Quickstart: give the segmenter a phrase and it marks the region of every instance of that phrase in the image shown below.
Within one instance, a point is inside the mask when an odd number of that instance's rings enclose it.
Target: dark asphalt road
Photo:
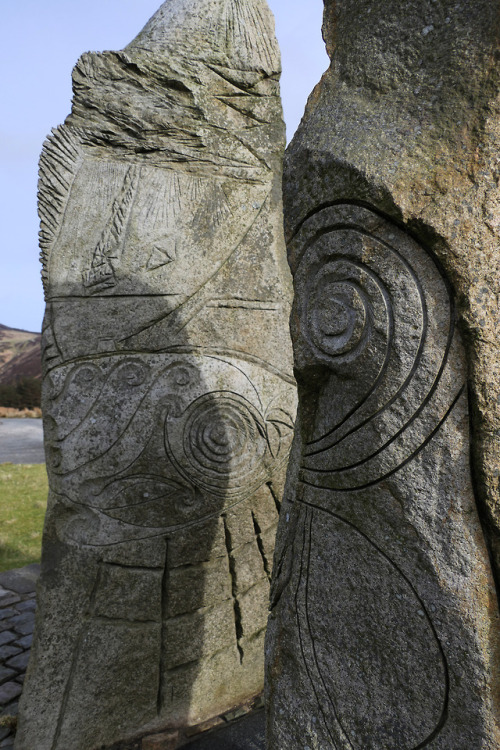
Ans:
[[[28,418],[10,419],[0,418],[0,463],[30,464],[45,463],[45,458],[43,448],[43,427],[41,419],[32,419]]]

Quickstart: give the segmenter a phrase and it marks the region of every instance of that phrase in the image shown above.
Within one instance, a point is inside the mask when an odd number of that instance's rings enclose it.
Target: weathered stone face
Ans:
[[[75,69],[73,113],[46,143],[40,165],[41,244],[47,307],[44,328],[44,415],[50,494],[45,530],[37,625],[32,657],[20,711],[17,750],[89,750],[161,728],[193,726],[258,694],[263,685],[263,644],[274,536],[295,412],[295,392],[287,332],[291,291],[283,244],[280,182],[284,134],[279,93],[279,57],[271,15],[264,1],[169,0],[125,51],[83,55]]]
[[[289,748],[485,750],[500,747],[500,641],[498,604],[481,519],[494,550],[494,497],[483,478],[492,471],[494,409],[472,422],[476,471],[471,473],[470,395],[474,415],[496,391],[495,366],[480,373],[476,363],[499,360],[492,338],[481,347],[471,334],[473,316],[478,314],[475,286],[481,278],[484,302],[497,293],[494,270],[498,261],[482,200],[493,193],[493,141],[499,127],[485,117],[493,111],[490,63],[496,34],[493,3],[468,4],[419,2],[367,4],[341,0],[326,4],[324,33],[333,63],[310,99],[304,120],[285,158],[285,218],[289,258],[295,285],[292,331],[299,391],[299,415],[278,532],[267,644],[268,741],[270,750]],[[495,324],[484,307],[482,329],[492,332]],[[450,179],[440,192],[435,181],[446,173]],[[465,48],[470,69],[467,90],[463,54]],[[484,385],[488,376],[492,381],[488,396]]]

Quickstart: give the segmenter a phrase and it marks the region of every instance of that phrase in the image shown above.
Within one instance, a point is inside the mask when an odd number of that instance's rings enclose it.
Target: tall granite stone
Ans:
[[[41,159],[39,200],[43,273],[47,304],[44,326],[44,419],[50,492],[45,529],[35,638],[20,710],[16,750],[90,750],[166,728],[182,730],[230,709],[258,694],[263,688],[263,649],[274,538],[295,414],[295,391],[288,326],[291,286],[284,247],[281,201],[281,175],[284,134],[279,93],[280,62],[271,13],[263,0],[167,0],[134,41],[122,51],[83,54],[73,73],[73,112],[46,142]]]
[[[500,329],[498,311],[500,207],[499,14],[496,0],[438,0],[326,0],[323,32],[332,63],[309,100],[305,116],[285,158],[285,232],[296,291],[291,325],[299,392],[299,416],[276,545],[271,614],[266,647],[269,749],[350,750],[494,750],[500,747],[500,646],[499,613],[492,568],[499,583]]]

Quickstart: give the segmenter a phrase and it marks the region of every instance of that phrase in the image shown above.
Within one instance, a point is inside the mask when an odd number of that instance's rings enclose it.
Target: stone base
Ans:
[[[234,726],[244,717],[255,717],[264,706],[263,696],[259,695],[255,699],[235,708],[230,711],[193,726],[177,730],[171,729],[137,738],[131,742],[119,743],[107,748],[103,748],[99,750],[174,750],[191,747],[191,743],[196,743],[197,750],[204,750],[203,737],[207,737],[207,750],[211,750],[210,738],[225,728],[229,731]],[[257,747],[253,737],[249,737],[249,746]],[[261,748],[264,750],[264,743]]]

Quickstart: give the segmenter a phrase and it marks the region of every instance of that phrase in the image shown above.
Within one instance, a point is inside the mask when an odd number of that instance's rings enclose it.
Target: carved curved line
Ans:
[[[184,488],[179,484],[176,488],[172,487],[170,491],[164,493],[151,498],[144,499],[138,502],[129,504],[108,506],[104,509],[96,506],[87,506],[89,507],[111,517],[113,517],[110,511],[117,511],[135,508],[148,505],[154,502],[162,501],[169,497],[177,491],[178,492]],[[167,484],[167,481],[163,480],[163,484]]]
[[[171,363],[164,367],[155,375],[153,374],[151,381],[133,413],[114,442],[102,453],[95,457],[88,460],[74,469],[64,473],[60,476],[66,476],[88,466],[94,462],[100,460],[116,447],[127,431],[135,418],[143,406],[145,400],[149,397],[151,390],[155,383],[169,371],[173,363]],[[106,385],[110,379],[123,363],[122,360],[109,372],[102,385],[102,389],[89,408],[82,420],[68,435],[56,442],[61,444],[61,449],[64,450],[63,444],[67,437],[80,428],[89,415],[92,409],[94,408]],[[135,463],[147,448],[144,447],[140,452],[122,471],[124,471]],[[92,361],[92,357],[87,357],[85,361],[89,360]],[[139,364],[144,365],[143,360]],[[123,360],[127,361],[126,355]],[[118,358],[122,359],[121,354]],[[116,353],[112,356],[116,357]]]
[[[407,584],[420,604],[423,611],[430,626],[439,649],[443,666],[445,687],[445,692],[443,702],[443,707],[439,721],[432,733],[422,742],[412,750],[421,750],[428,745],[440,733],[446,722],[448,717],[448,711],[450,687],[450,680],[448,664],[444,650],[427,608],[410,580],[397,564],[372,540],[354,524],[341,516],[329,510],[324,509],[308,501],[299,498],[298,501],[311,509],[325,513],[333,517],[349,526],[375,548],[380,555],[400,574]],[[314,644],[314,640],[311,628],[309,633],[313,648],[314,656],[318,671],[321,674]],[[311,543],[309,548],[308,565],[310,560]],[[307,618],[309,627],[310,628],[309,618]],[[312,516],[311,518],[311,529],[312,527]],[[306,579],[309,581],[309,574]]]
[[[269,190],[263,199],[261,205],[249,227],[244,233],[230,253],[215,270],[213,274],[203,281],[201,285],[195,292],[176,308],[166,313],[162,318],[144,326],[135,331],[131,334],[119,340],[124,341],[134,338],[150,329],[173,314],[181,315],[187,311],[187,319],[183,321],[181,325],[175,325],[175,321],[169,327],[175,330],[169,332],[174,335],[178,334],[203,308],[207,302],[206,293],[206,287],[220,274],[227,264],[231,261],[238,250],[247,238],[260,216],[263,212],[270,194]],[[205,297],[202,295],[205,290]]]
[[[201,352],[203,355],[206,351],[206,356],[211,356],[210,353],[232,357],[246,361],[259,366],[288,383],[296,387],[296,382],[293,377],[283,372],[270,363],[256,356],[243,351],[226,348],[199,346],[191,346],[177,345],[161,351],[163,353],[176,352],[190,354]],[[232,364],[230,361],[226,364]]]
[[[332,201],[324,202],[307,213],[302,220],[300,220],[290,238],[289,243],[293,241],[307,221],[316,215],[330,208],[340,208],[344,206],[349,206],[359,208],[365,213],[382,218],[388,225],[392,224],[401,232],[413,240],[427,256],[436,268],[448,292],[448,296],[450,304],[450,317],[454,322],[455,314],[455,304],[450,283],[441,263],[431,250],[424,245],[419,237],[410,230],[403,222],[379,209],[366,201],[342,198]],[[376,240],[381,242],[391,249],[396,250],[376,235],[372,235]],[[346,228],[356,229],[358,225],[354,224],[346,225]],[[299,265],[307,248],[307,246],[301,255],[299,260],[296,265]]]
[[[310,211],[300,220],[292,234],[288,243],[293,241],[307,221],[316,215],[327,209],[346,206],[359,208],[373,215],[377,216],[390,224],[394,224],[397,228],[416,242],[434,260],[432,253],[421,244],[421,240],[400,220],[393,216],[384,212],[366,201],[344,198],[331,201],[327,201],[315,207]],[[439,267],[440,273],[444,276],[443,270]]]
[[[350,229],[377,241],[399,257],[402,263],[408,270],[414,281],[419,293],[422,306],[423,319],[422,332],[419,347],[414,359],[414,363],[410,372],[404,382],[390,400],[376,412],[343,436],[340,440],[329,445],[328,448],[336,446],[351,434],[365,425],[375,417],[382,413],[393,404],[406,388],[416,371],[420,362],[426,341],[428,329],[428,315],[427,306],[422,286],[418,277],[412,266],[409,263],[396,249],[383,240],[355,225],[337,225],[327,229],[320,234],[328,233],[334,230],[345,229]],[[314,440],[307,443],[307,445],[313,445],[328,437],[335,431],[344,424],[348,417],[347,417],[322,437]],[[450,306],[450,325],[454,318],[454,304],[450,295],[448,295]],[[364,404],[373,391],[368,394],[368,396],[359,403],[349,416],[350,416]],[[304,455],[315,455],[311,452],[308,452]],[[323,452],[323,449],[317,452]]]
[[[108,482],[95,497],[99,497],[110,487],[118,482],[124,482],[128,480],[135,481],[157,480],[160,482],[165,484],[169,482],[175,483],[178,480],[172,479],[172,480],[161,475],[155,474],[131,474],[116,478],[114,478]],[[142,504],[141,502],[123,506],[115,506],[109,509],[132,507]],[[95,506],[86,506],[103,513],[104,510]],[[185,488],[185,485],[182,485],[178,482],[180,488]],[[116,494],[119,495],[120,491]],[[151,502],[149,500],[145,502]]]
[[[378,455],[406,431],[411,424],[417,419],[420,414],[431,400],[440,383],[443,372],[446,366],[454,335],[455,325],[454,319],[451,319],[447,344],[442,363],[431,388],[422,403],[417,410],[395,435],[391,438],[376,451],[367,457],[355,463],[348,466],[330,470],[330,474],[338,473],[359,467]],[[360,429],[369,421],[378,415],[378,412],[372,417],[352,430],[340,440],[328,447],[311,453],[305,453],[306,457],[324,452],[339,444],[348,436]],[[305,466],[304,468],[314,471],[315,469]],[[386,408],[392,404],[389,403]]]
[[[232,391],[216,391],[203,394],[189,404],[188,410],[199,401],[212,397],[213,400],[208,402],[213,406],[217,407],[217,396],[221,396],[229,400],[234,401],[241,407],[240,400],[246,402],[250,407],[250,414],[255,421],[258,429],[258,423],[251,411],[257,411],[253,404],[240,394]],[[226,486],[220,486],[215,476],[211,481],[203,480],[203,489],[208,489],[209,492],[214,490],[220,493],[221,489],[228,496],[241,492],[241,483],[234,487],[229,487],[228,484],[231,476],[231,472],[219,472],[215,469],[210,469],[214,473],[219,473],[223,482]],[[180,464],[172,449],[167,429],[164,429],[164,443],[166,452],[173,462],[180,474],[188,481],[193,482],[193,479],[187,475],[185,468]],[[249,494],[265,483],[268,472],[265,467],[261,467],[260,472],[264,476]],[[251,475],[252,469],[250,468],[245,474],[241,476],[242,483],[247,475]],[[191,468],[192,462],[188,456],[184,454],[189,463]],[[262,415],[258,414],[261,419],[261,427],[264,422]],[[193,467],[199,471],[199,463]],[[263,437],[264,441],[268,447],[268,441]],[[200,486],[199,482],[194,482],[196,486]],[[230,396],[236,397],[231,400]],[[252,470],[256,471],[257,467]]]
[[[324,724],[335,749],[337,744],[331,730],[330,724],[324,710],[316,687],[316,683],[312,676],[306,655],[306,648],[304,642],[299,613],[299,593],[303,579],[306,581],[306,602],[304,608],[304,613],[310,638],[312,642],[311,629],[307,607],[307,595],[308,575],[304,573],[304,562],[308,535],[308,565],[310,558],[313,512],[312,507],[307,513],[308,518],[304,519],[303,540],[301,554],[300,570],[298,582],[295,594],[295,608],[302,659],[306,669],[318,706],[323,717]],[[343,733],[343,729],[338,718],[337,711],[325,686],[313,645],[313,656],[317,671],[326,693],[327,698],[331,706],[334,715]],[[349,744],[351,750],[355,750],[346,735],[346,740]],[[309,528],[306,530],[306,522],[308,522]]]
[[[102,454],[90,459],[77,467],[66,472],[61,476],[67,476],[75,472],[79,471],[83,468],[88,466],[94,462],[100,460],[116,447],[116,445],[120,442],[143,405],[144,401],[148,398],[151,390],[156,381],[170,368],[168,367],[163,369],[157,376],[153,378],[142,398],[139,402],[135,410],[116,439]],[[132,465],[145,452],[145,446],[138,455],[128,465],[124,470]],[[115,367],[109,374],[106,383],[115,372],[118,367]],[[63,443],[65,438],[58,442]],[[82,421],[79,426],[83,425]],[[93,406],[95,406],[95,400]]]
[[[134,480],[139,479],[144,479],[144,478],[153,480],[157,479],[160,481],[171,481],[167,479],[162,475],[151,473],[149,474],[134,474],[126,475],[117,479],[113,478],[104,486],[99,494],[101,494],[110,487],[117,481],[124,481],[129,479]]]
[[[369,488],[385,480],[401,469],[418,455],[427,445],[433,438],[441,428],[450,415],[467,386],[463,385],[442,419],[418,448],[399,465],[384,475],[363,485],[345,488],[332,488],[314,484],[308,481],[301,476],[299,481],[304,484],[319,489],[324,489],[333,492],[352,492]],[[328,474],[335,473],[328,469],[306,469],[317,474]],[[300,471],[302,473],[306,467]]]
[[[87,410],[76,426],[72,429],[62,438],[58,439],[58,442],[64,441],[74,433],[83,423],[87,418],[97,402],[101,396],[107,381],[107,379],[102,371],[98,366],[94,364],[95,369],[98,370],[102,378],[101,382],[101,386],[93,401],[89,405]],[[56,402],[63,399],[65,397],[70,386],[70,382],[64,384],[62,391],[55,399]],[[79,365],[76,365],[69,374],[69,378],[78,369]],[[49,417],[51,416],[50,409],[47,413]]]
[[[313,445],[326,439],[341,427],[368,399],[374,392],[388,368],[390,355],[392,344],[391,338],[394,331],[394,317],[392,309],[392,302],[384,284],[377,274],[363,264],[357,261],[352,261],[346,256],[331,256],[331,258],[337,258],[341,260],[347,259],[349,263],[357,267],[371,277],[379,287],[377,280],[380,282],[380,288],[385,304],[389,321],[389,335],[384,362],[378,376],[370,389],[361,402],[357,403],[343,418],[326,433],[321,437],[308,442],[306,445]],[[325,449],[321,449],[314,452],[305,452],[304,456],[314,455],[325,451],[329,446]]]
[[[331,353],[314,341],[314,333],[312,326],[308,326],[308,338],[311,339],[312,346],[320,352],[322,357],[327,357],[333,361],[339,359],[343,364],[359,349],[363,351],[370,336],[369,325],[372,322],[369,307],[369,301],[367,292],[358,282],[349,278],[335,280],[333,283],[337,285],[347,285],[356,292],[362,304],[365,317],[369,319],[368,324],[366,324],[357,342],[348,350]],[[348,263],[361,269],[369,276],[371,272],[362,264],[350,260],[348,256],[336,256],[341,262]],[[307,304],[305,312],[310,317],[311,306]],[[382,295],[385,302],[385,296],[382,291]],[[326,265],[333,262],[331,259]],[[327,334],[324,338],[329,338]],[[386,354],[384,363],[388,355]],[[314,277],[317,279],[319,274]],[[321,277],[318,282],[321,283]],[[355,327],[351,331],[351,335]],[[388,345],[385,349],[389,349]],[[312,309],[314,313],[314,306]]]
[[[296,386],[296,382],[294,378],[280,370],[270,363],[257,356],[243,351],[220,347],[173,345],[173,346],[151,352],[146,352],[143,350],[124,350],[84,355],[66,361],[56,366],[57,368],[68,367],[73,363],[94,362],[97,360],[130,356],[137,356],[156,357],[161,355],[177,353],[195,356],[211,356],[212,354],[231,357],[249,362],[257,365],[291,385]]]
[[[161,528],[157,527],[147,527],[141,526],[110,517],[114,523],[120,523],[133,528],[150,529],[150,533],[145,533],[140,536],[133,536],[131,539],[127,538],[114,542],[106,542],[99,544],[80,543],[83,548],[98,549],[102,547],[112,547],[124,544],[131,540],[136,541],[141,541],[149,539],[155,539],[159,537],[165,537],[166,533],[174,533],[184,529],[191,528],[200,524],[212,520],[220,518],[221,514],[235,507],[246,501],[254,492],[266,483],[264,480],[258,487],[248,492],[248,494],[229,503],[223,499],[221,507],[212,513],[180,524],[167,526]],[[106,515],[104,511],[79,501],[77,501],[67,495],[59,493],[51,487],[54,496],[60,497],[64,497],[71,505],[79,507],[98,515]],[[272,475],[273,477],[284,464],[285,466],[287,459],[286,455],[275,463],[275,469]]]
[[[263,405],[260,396],[259,392],[249,376],[239,367],[233,363],[230,363],[223,359],[219,357],[213,355],[209,355],[209,358],[223,363],[224,364],[229,365],[233,367],[241,373],[242,373],[249,383],[254,391],[260,404],[261,410],[263,410]]]

